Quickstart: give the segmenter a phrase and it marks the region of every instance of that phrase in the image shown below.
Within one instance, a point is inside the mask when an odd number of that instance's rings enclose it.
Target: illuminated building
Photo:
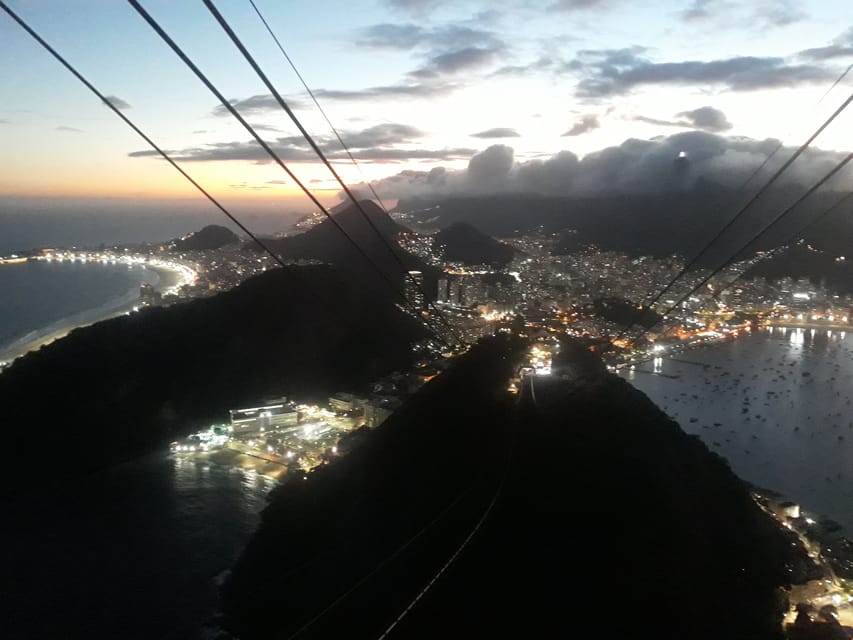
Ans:
[[[454,280],[450,282],[449,293],[449,301],[457,306],[461,305],[462,301],[462,288],[459,282]]]
[[[339,393],[329,398],[329,405],[333,411],[341,413],[347,413],[354,412],[359,413],[363,411],[366,400],[349,393]]]
[[[423,309],[425,303],[423,291],[423,275],[421,271],[412,270],[408,272],[405,283],[404,293],[406,298],[412,306],[419,310]]]
[[[140,286],[139,295],[139,299],[142,306],[158,306],[162,301],[162,297],[160,292],[154,289],[153,285],[145,283]]]
[[[263,406],[230,410],[230,423],[236,433],[255,431],[272,427],[288,427],[297,425],[299,421],[299,414],[293,405],[282,399],[277,402],[272,402]]]
[[[364,415],[366,426],[372,428],[380,425],[400,406],[401,401],[394,397],[373,397],[365,404]]]
[[[449,298],[449,283],[446,278],[442,278],[437,280],[437,301],[443,303],[448,302]]]

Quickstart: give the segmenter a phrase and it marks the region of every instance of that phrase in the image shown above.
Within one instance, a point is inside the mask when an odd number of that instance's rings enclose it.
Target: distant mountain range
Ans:
[[[651,194],[623,195],[605,195],[594,197],[564,197],[533,194],[507,194],[422,200],[401,200],[394,211],[407,213],[424,226],[440,229],[459,222],[471,224],[484,233],[501,238],[539,231],[558,234],[567,230],[576,230],[577,234],[565,235],[565,246],[558,246],[558,251],[572,251],[579,242],[636,255],[694,255],[729,221],[755,190],[740,192],[701,179],[692,190]],[[714,266],[732,254],[770,219],[795,202],[802,192],[786,188],[768,191],[720,241],[716,249],[709,252],[702,263]],[[805,238],[830,252],[844,254],[853,243],[853,218],[849,205],[838,209],[805,231]],[[775,247],[837,200],[841,194],[823,191],[814,196],[748,250],[765,249]]]

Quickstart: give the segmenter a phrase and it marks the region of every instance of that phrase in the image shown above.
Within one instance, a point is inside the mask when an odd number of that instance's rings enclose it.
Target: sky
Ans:
[[[558,193],[644,190],[680,154],[690,159],[697,173],[719,178],[743,174],[759,164],[778,140],[796,147],[852,92],[853,73],[826,93],[853,60],[853,5],[845,0],[691,0],[679,2],[640,0],[500,0],[254,1],[360,163],[353,167],[247,0],[219,0],[215,3],[349,184],[369,179],[388,202],[411,195],[519,190]],[[7,4],[213,194],[240,214],[311,211],[314,207],[129,5],[116,0],[6,0]],[[162,210],[187,206],[210,207],[195,190],[4,13],[0,16],[0,205],[44,209],[147,202]],[[143,0],[143,5],[324,203],[338,202],[339,189],[201,1]],[[792,177],[805,183],[853,146],[853,107],[821,135]]]

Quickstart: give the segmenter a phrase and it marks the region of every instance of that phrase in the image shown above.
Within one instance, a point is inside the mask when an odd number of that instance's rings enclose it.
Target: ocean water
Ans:
[[[105,316],[132,307],[138,300],[140,283],[157,285],[160,279],[156,272],[137,265],[131,267],[121,264],[103,264],[99,262],[63,262],[29,261],[24,263],[0,265],[0,355],[17,347],[66,326],[86,324]]]
[[[258,515],[274,482],[255,473],[174,458],[164,452],[126,463],[69,486],[3,503],[4,525],[0,531],[3,560],[3,596],[0,600],[0,635],[5,638],[165,639],[188,640],[211,637],[206,626],[216,610],[218,585],[257,526]],[[62,469],[39,469],[34,455],[34,472],[62,474]]]
[[[699,436],[710,449],[724,457],[740,477],[756,485],[778,491],[806,509],[828,517],[843,525],[848,532],[853,532],[853,356],[853,333],[822,330],[773,328],[730,342],[651,362],[623,376],[677,420],[686,432]]]
[[[78,199],[13,197],[0,195],[0,257],[37,248],[92,248],[148,242],[163,243],[211,224],[226,226],[239,235],[244,234],[202,196],[181,200],[155,201],[116,198]],[[300,200],[285,204],[276,198],[264,203],[226,200],[222,201],[252,231],[259,234],[272,234],[292,229],[292,225],[306,212],[307,203]]]

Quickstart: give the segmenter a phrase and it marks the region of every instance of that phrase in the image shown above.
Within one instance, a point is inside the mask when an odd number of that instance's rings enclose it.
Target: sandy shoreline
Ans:
[[[84,322],[73,322],[59,326],[51,331],[23,344],[14,346],[0,353],[0,367],[5,363],[10,363],[15,359],[29,352],[40,348],[64,337],[77,328],[88,326],[105,320],[123,315],[132,310],[138,302],[136,299],[133,303],[125,305],[106,311],[102,314],[89,318]],[[174,287],[181,282],[181,272],[163,267],[144,264],[143,268],[158,275],[158,281],[154,288],[162,293]]]

